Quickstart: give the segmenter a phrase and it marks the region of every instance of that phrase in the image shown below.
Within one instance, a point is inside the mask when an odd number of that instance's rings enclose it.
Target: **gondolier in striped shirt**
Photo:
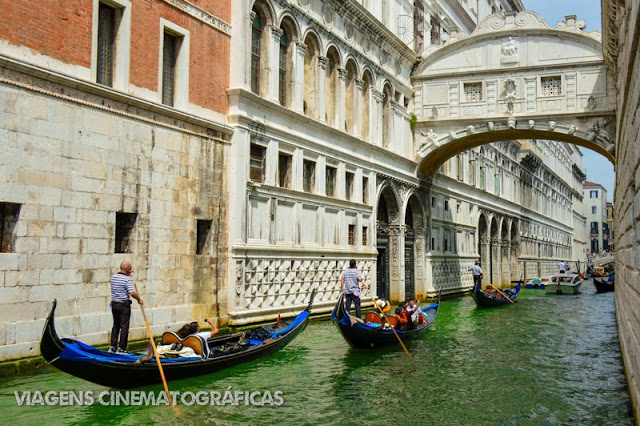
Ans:
[[[341,284],[342,290],[345,295],[346,303],[346,312],[349,312],[352,302],[354,303],[357,317],[361,318],[360,287],[358,283],[364,281],[361,273],[357,268],[355,259],[351,259],[349,263],[350,267],[341,274]]]
[[[141,306],[144,302],[135,290],[131,276],[133,272],[132,265],[129,261],[123,261],[120,265],[120,271],[112,276],[110,280],[112,297],[111,306],[114,323],[111,334],[111,342],[109,352],[127,353],[126,348],[127,348],[131,311],[131,297],[135,298]]]
[[[467,269],[471,272],[472,272],[474,284],[473,292],[478,290],[481,289],[481,284],[483,276],[483,272],[480,266],[480,262],[479,261],[475,261],[474,265],[473,265]]]

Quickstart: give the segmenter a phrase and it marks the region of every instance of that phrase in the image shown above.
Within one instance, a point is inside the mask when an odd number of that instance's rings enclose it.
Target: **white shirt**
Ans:
[[[482,274],[482,270],[480,266],[475,264],[468,268],[469,272],[470,270],[474,276],[478,276]]]
[[[563,262],[559,262],[558,265],[559,271],[564,272],[565,270],[565,263]]]

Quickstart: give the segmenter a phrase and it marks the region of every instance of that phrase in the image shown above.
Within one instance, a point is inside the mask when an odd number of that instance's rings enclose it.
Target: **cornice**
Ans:
[[[173,6],[194,18],[215,29],[231,37],[231,25],[217,17],[216,17],[185,0],[161,0],[166,3]]]

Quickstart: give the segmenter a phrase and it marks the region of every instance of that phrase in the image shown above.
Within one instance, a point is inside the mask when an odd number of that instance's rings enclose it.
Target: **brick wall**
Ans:
[[[615,298],[620,340],[624,363],[635,414],[636,421],[640,421],[640,131],[640,43],[640,4],[635,0],[620,0],[616,25],[619,30],[617,69],[617,83],[618,97],[617,114],[616,179],[615,199],[616,239],[616,287]],[[611,2],[604,2],[604,8]],[[607,22],[602,23],[606,28]]]

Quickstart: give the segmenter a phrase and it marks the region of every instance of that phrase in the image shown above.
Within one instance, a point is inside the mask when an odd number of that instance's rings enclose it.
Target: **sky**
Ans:
[[[594,30],[601,31],[601,7],[600,0],[522,0],[526,9],[535,11],[553,27],[567,15],[577,15],[577,19],[584,19],[587,25],[585,30],[590,31]],[[587,180],[602,184],[607,190],[607,197],[608,201],[613,201],[615,176],[612,164],[601,155],[593,151],[583,148],[583,168],[586,169]]]

